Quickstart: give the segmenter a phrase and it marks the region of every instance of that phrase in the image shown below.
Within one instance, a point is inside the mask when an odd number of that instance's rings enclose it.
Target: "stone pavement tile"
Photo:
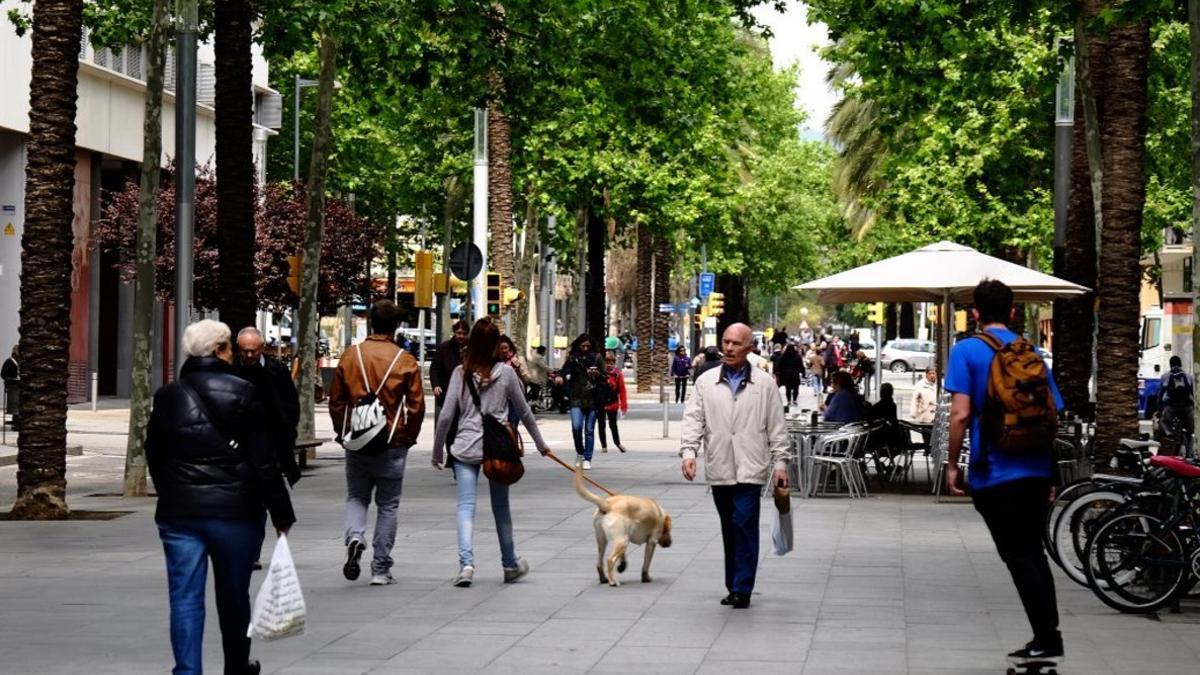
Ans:
[[[643,618],[636,622],[621,639],[617,646],[636,648],[668,646],[682,648],[700,648],[706,651],[723,629],[725,624],[725,617],[716,617],[705,620],[696,620],[679,617],[674,619]]]
[[[695,675],[727,675],[741,671],[748,665],[751,665],[753,675],[796,675],[802,672],[804,667],[803,661],[775,661],[757,660],[750,664],[742,660],[723,661],[719,660],[706,659],[697,671]]]
[[[626,583],[618,587],[597,584],[566,603],[553,616],[557,619],[636,619],[642,616],[666,589],[665,585],[652,583],[644,584],[638,579],[639,572],[635,572],[631,575],[627,569]]]
[[[741,623],[738,618],[731,617],[711,647],[706,658],[717,660],[735,660],[754,661],[763,660],[802,661],[806,658],[813,634],[813,625],[805,623],[792,624],[782,623]]]
[[[960,672],[973,669],[989,669],[993,672],[1004,667],[1006,650],[979,648],[974,645],[960,645],[953,647],[933,647],[909,649],[907,653],[907,662],[910,669],[917,670],[936,670]]]
[[[628,646],[618,645],[607,652],[603,657],[589,672],[598,674],[643,673],[651,675],[660,673],[664,675],[685,674],[690,675],[696,671],[705,656],[705,648],[688,648],[664,644],[655,646]]]
[[[589,642],[585,636],[580,636],[575,645],[553,646],[535,646],[517,645],[499,656],[488,665],[485,672],[498,675],[546,675],[586,673],[601,659],[609,647],[607,643],[600,645]]]
[[[307,658],[278,670],[271,670],[268,665],[264,663],[264,671],[275,673],[279,675],[327,675],[331,673],[338,673],[342,675],[360,675],[371,672],[381,665],[382,661],[375,659],[356,658],[352,656],[319,656]]]
[[[585,643],[590,646],[607,648],[619,640],[635,622],[633,619],[562,619],[554,618],[548,620],[518,642],[518,646],[527,647],[568,647]]]
[[[447,634],[435,633],[422,639],[381,665],[379,669],[385,671],[389,668],[425,668],[427,672],[472,672],[485,668],[489,663],[512,647],[522,637],[491,635],[467,636],[459,634]]]
[[[507,636],[522,637],[529,634],[539,626],[540,622],[518,621],[505,622],[501,621],[482,621],[472,618],[461,618],[453,621],[439,628],[438,635],[461,635],[469,639],[475,636]]]
[[[803,671],[806,675],[810,673],[844,672],[865,673],[901,673],[907,671],[906,655],[903,651],[891,650],[879,650],[847,649],[843,646],[815,648],[810,650]]]

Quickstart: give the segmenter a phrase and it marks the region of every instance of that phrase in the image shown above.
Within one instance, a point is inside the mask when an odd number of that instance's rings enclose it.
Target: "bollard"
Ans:
[[[91,374],[91,410],[93,413],[97,412],[98,384],[98,373],[93,371]]]
[[[669,438],[669,410],[665,387],[665,377],[660,377],[660,400],[662,404],[663,418],[663,425],[662,438],[664,439]]]

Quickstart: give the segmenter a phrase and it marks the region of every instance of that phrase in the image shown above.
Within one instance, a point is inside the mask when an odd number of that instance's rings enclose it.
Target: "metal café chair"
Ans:
[[[852,431],[824,436],[818,443],[809,459],[809,479],[808,494],[813,496],[824,491],[831,477],[845,484],[848,496],[852,498],[867,496],[866,486],[859,462],[865,449],[868,434],[863,431]]]

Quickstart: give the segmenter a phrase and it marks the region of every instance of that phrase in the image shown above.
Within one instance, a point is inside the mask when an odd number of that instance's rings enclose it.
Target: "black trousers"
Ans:
[[[800,385],[798,380],[793,383],[784,384],[786,399],[790,405],[795,403],[798,397]]]
[[[974,492],[972,496],[975,508],[982,516],[991,534],[1001,559],[1006,563],[1037,642],[1060,640],[1059,621],[1053,577],[1043,549],[1041,536],[1049,506],[1048,500],[1050,485],[1049,479],[1033,479],[1012,481]]]
[[[675,403],[683,403],[686,399],[687,391],[688,377],[679,377],[677,375],[674,379],[675,385]]]
[[[597,410],[597,427],[602,448],[607,448],[607,442],[605,430],[605,424],[606,420],[610,429],[614,445],[620,446],[620,442],[618,426],[618,411]]]

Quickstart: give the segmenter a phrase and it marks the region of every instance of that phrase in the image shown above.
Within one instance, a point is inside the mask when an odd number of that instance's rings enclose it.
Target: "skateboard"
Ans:
[[[1056,660],[1034,660],[1021,663],[1016,663],[1009,661],[1007,667],[1006,675],[1058,675],[1057,668],[1060,662]]]

